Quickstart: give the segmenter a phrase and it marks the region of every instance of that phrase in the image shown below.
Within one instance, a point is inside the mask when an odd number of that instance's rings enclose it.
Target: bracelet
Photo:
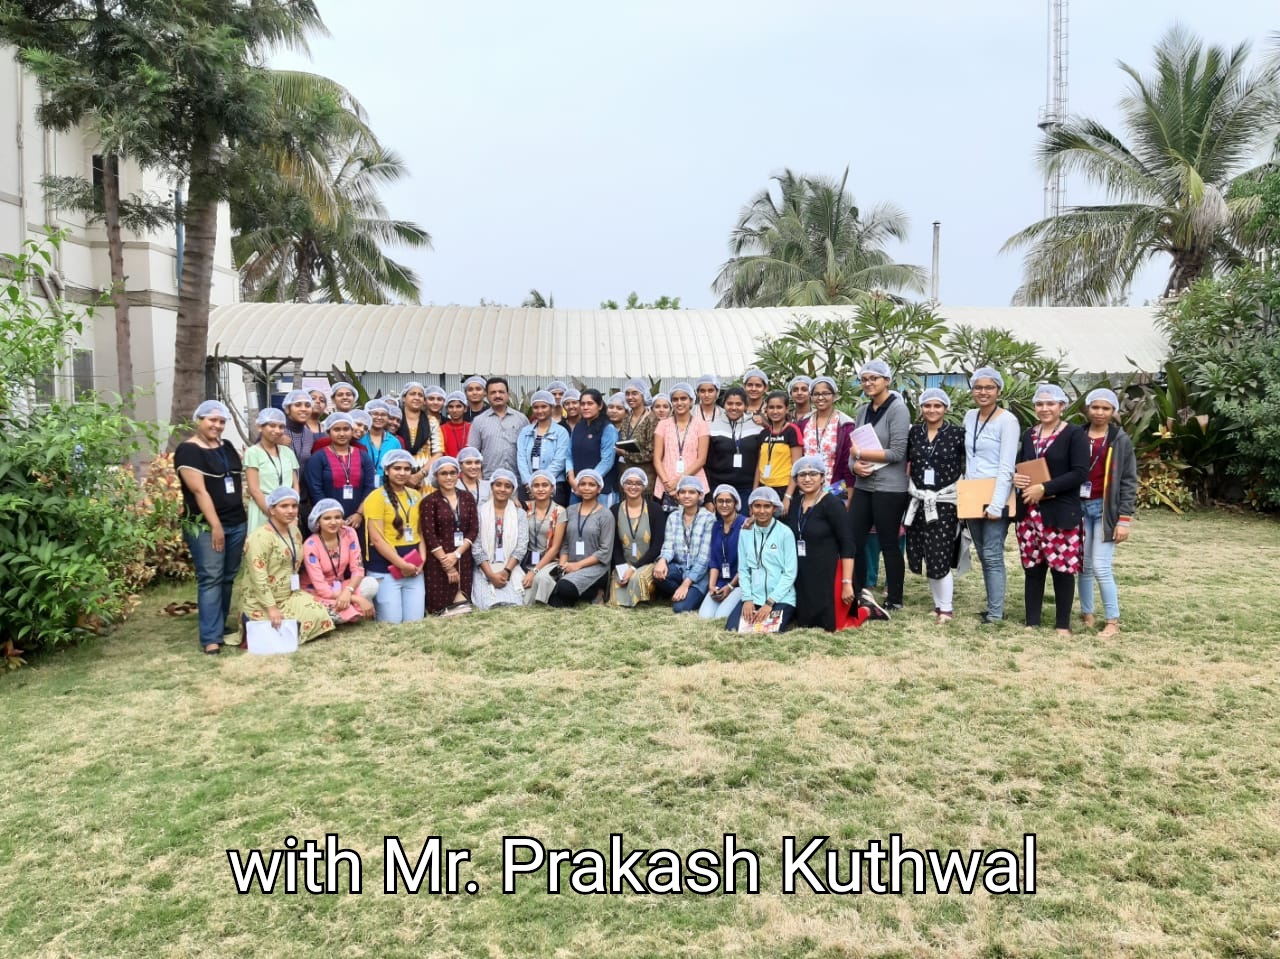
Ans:
[[[853,582],[852,579],[842,579],[841,581],[842,585],[852,585]]]

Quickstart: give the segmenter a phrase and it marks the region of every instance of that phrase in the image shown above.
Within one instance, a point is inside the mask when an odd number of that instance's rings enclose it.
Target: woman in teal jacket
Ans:
[[[766,622],[773,613],[781,614],[779,632],[787,630],[794,616],[796,599],[795,586],[798,565],[795,537],[790,528],[777,520],[775,513],[781,509],[781,502],[774,490],[768,487],[759,487],[748,497],[753,528],[741,530],[738,546],[739,587],[742,593],[742,603],[728,615],[726,629],[736,633],[743,618],[752,623]]]

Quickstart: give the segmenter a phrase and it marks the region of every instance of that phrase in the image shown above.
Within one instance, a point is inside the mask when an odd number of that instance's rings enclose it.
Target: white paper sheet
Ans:
[[[246,624],[246,636],[249,653],[260,655],[276,655],[296,652],[298,648],[298,622],[294,620],[283,620],[278,630],[272,627],[269,621],[251,621]]]

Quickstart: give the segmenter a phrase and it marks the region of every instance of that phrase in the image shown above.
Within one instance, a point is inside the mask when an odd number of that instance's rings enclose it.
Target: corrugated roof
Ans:
[[[356,371],[396,374],[459,374],[485,370],[546,379],[567,375],[615,379],[638,376],[678,379],[708,373],[733,378],[752,365],[759,341],[779,335],[797,318],[826,319],[852,315],[849,307],[682,310],[574,310],[490,307],[243,303],[218,307],[210,314],[209,351],[243,359],[299,359],[306,370],[322,370],[349,362]],[[1065,358],[1067,366],[1083,372],[1155,371],[1164,363],[1168,343],[1155,326],[1155,308],[1028,308],[944,307],[937,310],[950,326],[999,327]]]

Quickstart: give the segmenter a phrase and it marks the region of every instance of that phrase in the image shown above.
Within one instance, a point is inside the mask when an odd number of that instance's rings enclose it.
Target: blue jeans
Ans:
[[[665,580],[654,579],[655,589],[666,597],[671,597],[684,581],[685,577],[685,570],[678,563],[672,562],[668,564],[668,574]],[[706,594],[695,585],[691,585],[684,600],[672,603],[672,612],[679,613],[695,611],[700,607]]]
[[[221,644],[231,601],[233,586],[242,561],[244,544],[247,533],[247,524],[224,526],[224,549],[220,552],[214,550],[211,530],[203,527],[197,536],[184,529],[184,539],[191,553],[197,581],[197,595],[199,640],[202,647]]]
[[[987,600],[987,617],[993,620],[1003,620],[1006,588],[1006,575],[1004,555],[1005,540],[1011,521],[1003,519],[966,520],[976,552],[981,563]]]
[[[734,609],[741,604],[741,588],[735,588],[722,600],[718,601],[708,592],[698,610],[700,618],[709,619],[725,618]]]
[[[1101,498],[1082,501],[1085,533],[1083,563],[1078,586],[1082,613],[1089,615],[1094,614],[1094,592],[1093,585],[1095,578],[1100,590],[1107,620],[1118,620],[1120,615],[1117,589],[1113,572],[1114,541],[1105,541],[1103,533],[1105,501]]]
[[[425,619],[426,588],[425,583],[425,575],[421,573],[413,577],[394,578],[390,573],[370,573],[379,582],[378,591],[375,598],[375,607],[377,619],[382,622],[395,623]]]

